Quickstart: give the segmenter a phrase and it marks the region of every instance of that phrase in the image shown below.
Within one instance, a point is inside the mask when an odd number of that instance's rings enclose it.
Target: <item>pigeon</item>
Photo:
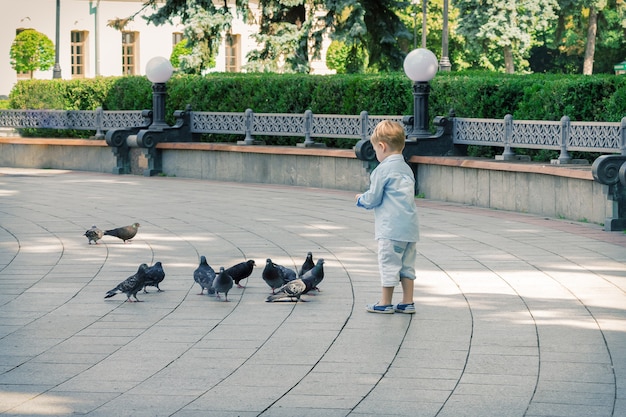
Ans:
[[[146,286],[153,286],[157,288],[158,292],[164,291],[159,288],[159,284],[164,280],[165,276],[164,270],[163,270],[161,262],[156,262],[153,266],[149,267],[146,271],[146,276],[143,289],[144,293],[147,293]]]
[[[103,237],[103,231],[96,226],[94,224],[91,228],[86,231],[85,230],[84,237],[85,235],[88,239],[88,243],[91,245],[92,240],[94,244],[98,244],[98,242],[97,241]]]
[[[128,296],[126,301],[133,302],[131,296],[135,298],[135,301],[139,302],[136,295],[138,291],[139,291],[143,288],[146,276],[146,271],[148,268],[148,264],[142,263],[139,267],[136,273],[126,279],[119,284],[114,288],[110,290],[106,293],[105,298],[109,298],[114,296],[119,292],[123,292]]]
[[[134,238],[137,233],[138,229],[141,225],[138,223],[134,223],[130,225],[104,231],[104,235],[114,236],[120,239],[125,243],[131,239]]]
[[[224,301],[229,301],[227,297],[228,292],[233,286],[233,280],[229,273],[225,271],[224,267],[220,267],[220,271],[215,278],[213,282],[213,287],[216,293],[216,298],[220,298],[219,292],[224,294]]]
[[[307,288],[303,294],[307,294],[310,290],[315,289],[319,290],[318,286],[322,281],[324,277],[324,270],[323,265],[325,261],[321,257],[316,263],[316,264],[312,269],[305,273],[302,277],[303,280],[306,280],[311,282],[310,288]]]
[[[232,266],[226,270],[233,279],[235,284],[240,288],[244,288],[244,286],[240,285],[240,281],[250,276],[256,264],[254,260],[247,260],[249,261],[242,262]]]
[[[296,279],[296,272],[280,265],[274,264],[269,257],[266,261],[266,265],[262,273],[262,277],[265,282],[272,288],[273,295],[275,290],[286,283],[295,279]]]
[[[279,264],[274,264],[281,272],[283,276],[283,283],[287,283],[288,282],[296,279],[297,275],[296,271]]]
[[[291,281],[290,281],[285,284],[277,289],[273,294],[268,296],[266,300],[267,302],[271,302],[280,300],[285,298],[296,299],[296,302],[300,300],[301,295],[307,290],[307,284],[310,289],[310,283],[305,282],[303,279],[296,279]]]
[[[321,282],[324,276],[323,266],[324,260],[319,258],[314,268],[305,273],[302,278],[299,278],[288,282],[279,288],[271,295],[267,297],[266,302],[272,302],[288,298],[292,300],[295,298],[295,302],[302,301],[306,301],[301,299],[302,295],[306,294],[313,289]]]
[[[313,260],[312,252],[308,252],[306,258],[301,267],[298,273],[298,277],[302,277],[306,272],[312,269],[315,265],[314,261]]]
[[[193,276],[195,282],[201,286],[201,292],[197,295],[203,295],[205,289],[207,289],[207,295],[211,294],[215,294],[215,290],[212,286],[216,275],[214,270],[207,262],[206,258],[203,254],[200,259],[199,265],[195,271]]]

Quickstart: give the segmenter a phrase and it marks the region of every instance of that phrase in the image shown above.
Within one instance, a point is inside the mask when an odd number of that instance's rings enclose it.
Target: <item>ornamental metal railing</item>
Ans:
[[[104,131],[116,128],[145,125],[151,112],[140,111],[106,111],[101,108],[92,111],[76,110],[0,110],[0,127],[7,128],[30,128],[96,131],[96,137],[103,137]]]
[[[620,153],[626,156],[626,117],[619,122],[572,122],[567,116],[563,116],[560,121],[516,120],[510,115],[506,115],[503,119],[475,119],[454,117],[453,122],[453,143],[457,145],[467,145],[496,146],[504,148],[503,156],[507,156],[513,154],[512,148],[522,148],[556,150],[561,152],[559,160],[569,159],[568,151],[575,151],[609,153]]]
[[[370,137],[375,126],[382,120],[390,120],[402,121],[402,116],[373,116],[364,111],[358,116],[348,115],[314,114],[309,109],[303,114],[269,113],[254,113],[250,108],[242,113],[210,112],[191,112],[191,133],[244,135],[243,144],[251,144],[255,141],[254,137],[259,135],[304,137],[304,145],[314,144],[313,138],[339,138],[366,139]]]
[[[561,152],[560,160],[567,160],[569,151],[576,151],[626,154],[626,117],[620,122],[573,122],[565,115],[560,121],[514,120],[510,114],[501,119],[490,119],[450,117],[454,145],[473,145],[502,147],[504,158],[513,154],[512,148],[548,149]],[[256,136],[284,136],[303,137],[305,146],[314,143],[313,138],[339,138],[368,139],[376,125],[382,120],[395,120],[402,123],[403,116],[389,115],[370,115],[365,110],[358,115],[315,114],[308,110],[302,114],[256,113],[250,109],[240,113],[190,111],[191,133],[240,135],[244,137],[243,144],[253,144]],[[106,111],[99,108],[93,111],[71,110],[0,110],[0,127],[89,130],[96,132],[96,137],[103,137],[106,130],[147,125],[150,116],[150,111]]]

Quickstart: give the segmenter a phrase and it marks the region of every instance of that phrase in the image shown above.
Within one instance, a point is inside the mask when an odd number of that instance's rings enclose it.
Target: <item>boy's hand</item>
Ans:
[[[355,197],[355,201],[359,201],[358,200],[362,194],[356,194]]]

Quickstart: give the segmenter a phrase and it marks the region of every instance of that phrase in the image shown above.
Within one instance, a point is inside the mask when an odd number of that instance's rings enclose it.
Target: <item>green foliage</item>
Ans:
[[[172,52],[170,56],[170,62],[175,69],[180,67],[180,59],[181,55],[189,55],[192,53],[192,49],[187,46],[187,40],[183,38],[183,40],[177,43],[173,48]]]
[[[61,80],[19,80],[9,94],[10,107],[14,109],[54,109],[59,110],[65,107],[66,101],[64,100],[67,81]]]
[[[580,73],[582,69],[582,64],[588,40],[590,7],[594,8],[597,13],[597,33],[593,41],[595,45],[593,59],[593,70],[594,74],[603,73],[613,74],[613,65],[625,59],[626,39],[623,32],[626,27],[626,2],[619,0],[603,0],[599,1],[579,0],[569,0],[567,1],[560,1],[559,22],[545,32],[545,47],[549,53],[543,56],[546,65],[542,68],[534,69],[541,71],[560,72],[560,68],[567,67],[569,73]]]
[[[480,67],[491,69],[499,68],[504,69],[509,73],[514,73],[515,67],[526,66],[525,60],[531,47],[536,40],[536,34],[541,32],[555,23],[557,19],[556,13],[559,9],[559,3],[555,0],[538,1],[534,0],[518,0],[514,2],[497,1],[485,2],[478,0],[459,0],[454,3],[459,10],[458,33],[463,36],[471,49],[475,50],[480,59],[477,63]]]
[[[326,53],[326,64],[328,68],[336,70],[336,74],[357,73],[364,73],[367,66],[367,52],[357,45],[350,47],[340,41],[332,41]]]
[[[146,77],[136,76],[125,76],[121,77],[112,77],[109,88],[102,103],[102,107],[106,110],[140,110],[152,108],[152,94],[151,83]]]
[[[351,47],[355,46],[362,50],[367,50],[374,71],[401,70],[405,52],[401,46],[411,39],[411,35],[399,18],[397,12],[405,9],[410,2],[404,1],[400,2],[389,0],[316,0],[312,2],[301,0],[259,0],[258,5],[261,16],[256,23],[260,29],[252,36],[260,46],[248,54],[247,70],[251,72],[263,72],[270,71],[306,73],[310,71],[309,52],[315,58],[319,58],[325,34],[332,33],[333,39],[342,41]],[[230,12],[227,1],[220,7],[208,0],[146,0],[143,8],[138,13],[151,6],[155,12],[147,17],[148,21],[158,25],[178,16],[182,22],[187,22],[194,17],[196,8],[205,11],[208,21],[220,14],[225,15]],[[237,0],[233,3],[237,14],[243,17],[244,22],[253,20],[247,1]],[[311,10],[325,11],[321,15]],[[208,38],[216,39],[215,32]],[[228,27],[223,25],[222,30],[227,31]],[[184,34],[193,42],[190,35]],[[199,36],[205,36],[196,31]]]
[[[342,74],[327,76],[296,74],[254,73],[214,73],[204,76],[177,74],[167,82],[166,115],[169,123],[173,123],[173,112],[191,105],[194,111],[226,112],[245,112],[249,107],[256,113],[303,113],[309,109],[315,114],[337,114],[358,115],[365,110],[372,115],[412,115],[413,98],[410,80],[402,72],[384,74]],[[575,121],[606,121],[619,122],[626,114],[626,76],[548,75],[544,74],[512,75],[484,72],[454,72],[438,74],[431,82],[429,112],[431,119],[436,115],[447,115],[451,108],[458,117],[502,119],[507,113],[519,120],[560,120],[565,114]],[[140,110],[152,108],[152,84],[143,76],[124,76],[77,80],[25,80],[17,83],[9,96],[11,108],[28,109],[65,109],[92,110],[101,105],[105,110]],[[467,153],[472,156],[489,157],[502,153],[502,149],[470,146]],[[258,137],[269,144],[286,145],[302,142],[303,138],[274,138]],[[323,139],[327,146],[349,148],[356,142],[352,139]],[[529,155],[538,160],[554,159],[553,153],[529,151]],[[206,141],[230,141],[241,139],[226,136],[206,135]],[[577,158],[594,159],[587,155],[571,156]]]
[[[31,77],[35,70],[47,70],[53,67],[55,60],[55,51],[53,42],[44,34],[32,29],[28,29],[19,33],[15,38],[10,49],[10,63],[12,68],[18,72],[29,72]]]

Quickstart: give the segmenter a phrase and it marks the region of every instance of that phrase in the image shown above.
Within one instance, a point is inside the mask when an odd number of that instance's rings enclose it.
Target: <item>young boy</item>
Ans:
[[[415,312],[413,293],[415,276],[416,243],[419,239],[419,227],[417,209],[415,202],[414,175],[402,154],[405,144],[405,133],[402,125],[397,122],[385,120],[376,126],[370,140],[380,164],[375,168],[370,177],[370,188],[365,193],[356,195],[356,206],[374,210],[375,224],[375,237],[378,241],[378,261],[382,287],[381,299],[377,303],[367,305],[366,310],[373,313],[391,314],[395,312],[411,314]],[[402,302],[393,307],[392,300],[393,292],[398,283],[402,285],[403,295]]]

